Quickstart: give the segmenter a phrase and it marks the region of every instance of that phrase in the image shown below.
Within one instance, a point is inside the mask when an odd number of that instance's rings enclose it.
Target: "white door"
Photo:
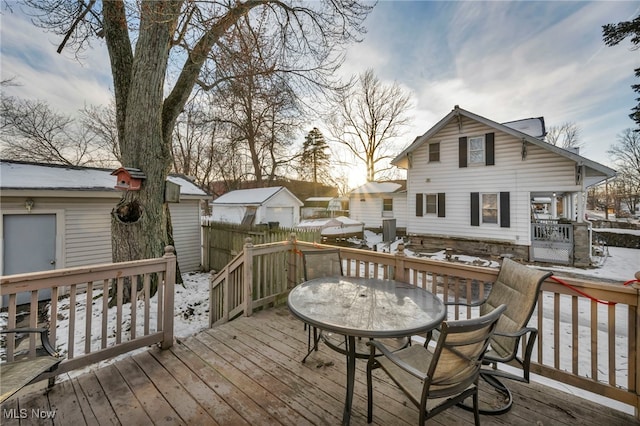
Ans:
[[[3,275],[42,271],[55,269],[56,253],[56,214],[8,214],[3,216]],[[26,292],[18,295],[18,304],[29,303],[30,294]],[[38,294],[38,300],[48,300],[50,296],[50,290],[43,291]],[[3,297],[3,304],[5,307],[9,297]]]

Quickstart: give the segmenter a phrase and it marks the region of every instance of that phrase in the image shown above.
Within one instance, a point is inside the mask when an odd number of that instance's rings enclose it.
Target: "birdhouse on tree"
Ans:
[[[115,186],[116,189],[128,191],[135,191],[140,190],[141,186],[143,180],[146,179],[146,175],[140,170],[135,168],[127,168],[121,167],[110,174],[115,175],[117,179],[117,182]]]

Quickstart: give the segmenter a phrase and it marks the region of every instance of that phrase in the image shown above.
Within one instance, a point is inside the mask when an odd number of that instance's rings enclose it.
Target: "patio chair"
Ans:
[[[16,329],[10,329],[0,330],[0,334],[12,334],[14,340],[26,334],[40,333],[41,347],[37,348],[35,357],[31,357],[28,350],[19,350],[15,355],[15,361],[0,363],[0,404],[26,386],[37,381],[39,377],[48,372],[54,371],[63,360],[50,343],[48,337],[48,330],[43,328],[18,328]],[[54,376],[48,379],[48,386],[52,387],[54,383]]]
[[[342,276],[343,272],[339,249],[322,249],[324,250],[302,251],[302,255],[304,268],[304,277],[305,281],[311,280],[317,278],[333,276]],[[343,354],[347,354],[347,337],[337,333],[329,333],[310,326],[305,323],[305,330],[308,330],[308,351],[302,361],[304,363],[309,355],[313,352],[318,350],[318,343],[322,339],[327,346],[336,351]],[[403,348],[410,344],[410,338],[386,338],[382,340],[387,346],[395,350]],[[368,358],[369,354],[369,350],[359,337],[356,343],[356,357],[364,359]]]
[[[343,272],[339,249],[323,249],[325,250],[302,251],[304,278],[305,281],[311,280],[317,278],[333,276],[342,276]],[[312,327],[305,323],[304,327],[308,332],[308,351],[302,362],[304,363],[310,354],[318,349],[318,343],[323,334],[316,327]],[[330,336],[333,340],[337,339],[343,341],[347,340],[345,336],[337,335],[335,336]]]
[[[473,397],[474,424],[479,425],[478,381],[483,358],[497,323],[506,306],[501,305],[485,315],[471,319],[443,322],[435,348],[429,345],[429,339],[422,345],[414,345],[393,353],[381,343],[375,340],[368,343],[371,347],[367,368],[368,423],[372,423],[373,397],[372,370],[382,368],[386,373],[419,409],[419,424],[468,398]],[[379,357],[375,357],[376,350],[383,354]]]
[[[501,397],[501,404],[496,408],[481,408],[480,413],[485,414],[501,414],[507,412],[513,404],[513,399],[510,391],[498,378],[512,379],[520,382],[529,383],[531,358],[538,332],[536,328],[527,327],[537,302],[541,285],[552,273],[534,269],[505,258],[502,264],[498,275],[486,299],[475,303],[456,303],[446,302],[447,305],[479,306],[480,316],[493,311],[499,305],[506,304],[506,310],[498,322],[495,332],[491,340],[489,349],[484,358],[484,364],[489,367],[483,368],[480,373],[480,377],[495,389]],[[520,368],[522,373],[511,373],[497,368],[499,363],[507,364]],[[522,356],[518,354],[522,338],[524,352]],[[468,403],[465,408],[470,409]]]

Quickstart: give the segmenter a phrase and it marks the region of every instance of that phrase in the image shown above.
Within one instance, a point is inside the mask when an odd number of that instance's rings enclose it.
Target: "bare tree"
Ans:
[[[251,25],[247,18],[240,19],[228,34],[225,45],[229,47],[217,57],[217,71],[219,84],[214,93],[216,119],[228,126],[229,138],[243,151],[250,162],[252,178],[258,185],[267,184],[277,176],[280,166],[288,162],[290,157],[287,152],[292,142],[292,134],[300,120],[301,112],[294,89],[286,78],[282,78],[275,69],[279,60],[278,47],[269,35],[269,28],[262,20],[257,24]]]
[[[620,201],[625,203],[631,212],[635,212],[638,205],[640,205],[640,133],[629,128],[619,134],[617,143],[611,146],[607,153],[612,156],[618,170],[618,174],[614,181],[616,190],[616,194]]]
[[[197,82],[209,87],[216,84],[209,72],[216,64],[209,60],[223,49],[223,38],[240,19],[247,16],[269,22],[278,41],[283,64],[288,64],[291,71],[299,70],[307,78],[330,77],[341,60],[339,48],[345,43],[354,40],[363,29],[361,23],[372,8],[355,1],[298,2],[277,0],[218,1],[144,0],[126,2],[121,0],[76,2],[60,0],[23,0],[35,10],[35,23],[63,36],[58,52],[68,46],[78,52],[89,46],[93,36],[104,37],[108,49],[114,85],[118,136],[122,166],[140,169],[146,176],[142,190],[125,192],[112,212],[113,261],[132,260],[160,256],[171,237],[168,233],[169,213],[163,197],[165,183],[171,164],[173,129]]]
[[[114,167],[121,163],[121,157],[119,149],[116,118],[115,111],[115,106],[113,103],[107,106],[85,106],[80,112],[80,122],[86,131],[93,135],[93,142],[97,150],[97,153],[92,161],[93,165],[104,167]]]
[[[332,138],[347,149],[358,159],[366,164],[368,181],[374,181],[378,175],[391,167],[387,162],[393,157],[394,139],[402,135],[403,128],[408,124],[407,113],[411,106],[411,99],[409,94],[405,93],[397,83],[384,85],[370,69],[359,76],[357,83],[346,90],[340,92],[334,101],[333,107],[334,111],[329,120],[329,128]]]
[[[9,159],[34,161],[39,162],[70,165],[74,166],[91,164],[93,160],[96,149],[92,135],[75,121],[72,117],[54,112],[46,102],[25,100],[13,97],[2,97],[1,104],[2,124],[0,128],[0,141],[2,145],[3,157]]]
[[[575,123],[571,122],[565,122],[557,126],[552,126],[547,129],[547,133],[545,137],[546,142],[565,149],[576,148],[581,148],[584,146],[584,142],[580,140],[580,135],[581,131],[579,126]]]

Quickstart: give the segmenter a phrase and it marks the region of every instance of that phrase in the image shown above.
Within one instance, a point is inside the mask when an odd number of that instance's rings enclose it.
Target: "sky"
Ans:
[[[398,153],[452,110],[455,105],[497,122],[504,122],[533,117],[544,117],[547,128],[569,122],[578,125],[584,146],[580,153],[588,158],[613,167],[607,151],[622,131],[635,125],[628,116],[632,107],[637,104],[631,85],[639,83],[632,70],[640,65],[640,50],[633,50],[629,39],[612,48],[602,42],[602,25],[631,20],[640,13],[640,1],[568,1],[505,1],[483,2],[436,1],[380,1],[364,23],[368,30],[361,42],[348,48],[341,74],[345,77],[359,74],[370,68],[384,84],[396,83],[412,95],[411,123],[395,143]],[[56,54],[60,37],[37,28],[20,14],[19,6],[10,0],[0,6],[0,75],[3,80],[15,77],[21,86],[3,88],[3,94],[44,100],[61,112],[72,114],[87,105],[105,105],[111,101],[113,90],[106,48],[98,40],[79,62],[70,53]],[[351,187],[365,182],[364,167],[352,167],[349,171]],[[321,129],[323,123],[311,123]]]

